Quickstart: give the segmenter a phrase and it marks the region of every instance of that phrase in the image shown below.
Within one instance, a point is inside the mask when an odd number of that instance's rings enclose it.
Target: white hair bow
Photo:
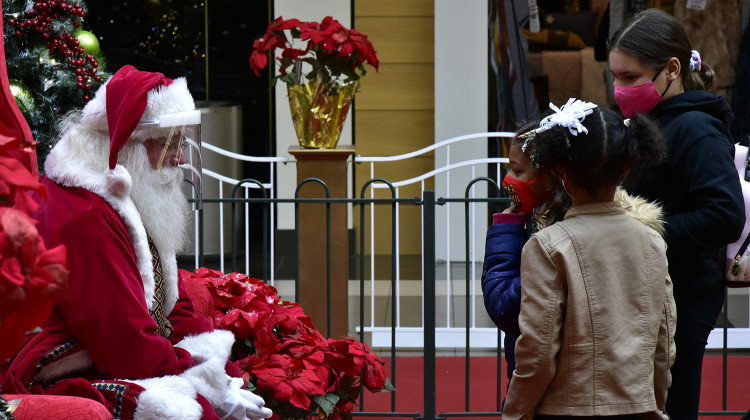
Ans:
[[[539,128],[535,131],[540,132],[548,130],[555,126],[567,127],[572,135],[577,135],[581,132],[588,133],[588,129],[580,123],[585,119],[585,116],[591,114],[593,109],[597,107],[595,103],[585,102],[574,98],[570,98],[567,103],[560,108],[558,108],[550,102],[549,107],[556,112],[544,118],[540,123]]]

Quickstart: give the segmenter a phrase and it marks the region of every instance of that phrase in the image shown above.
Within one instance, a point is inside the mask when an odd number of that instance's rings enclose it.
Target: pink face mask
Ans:
[[[660,72],[651,79],[653,80],[638,85],[624,86],[614,86],[614,91],[615,99],[625,117],[630,118],[636,113],[645,115],[653,109],[659,102],[664,93],[668,90],[671,85],[671,80],[662,95],[658,92],[653,82]]]

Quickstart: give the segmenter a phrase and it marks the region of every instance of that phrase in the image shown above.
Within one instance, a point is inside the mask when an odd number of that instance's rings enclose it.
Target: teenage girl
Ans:
[[[669,370],[674,354],[673,338],[675,312],[671,281],[667,270],[666,245],[658,230],[658,214],[643,215],[638,219],[629,215],[615,197],[619,183],[631,167],[661,159],[664,153],[664,143],[656,124],[638,114],[625,122],[612,111],[571,99],[565,106],[543,120],[533,136],[532,162],[543,170],[555,170],[573,203],[564,219],[533,234],[523,248],[521,262],[522,287],[519,324],[521,334],[515,346],[516,367],[503,410],[503,419],[555,419],[594,418],[641,419],[662,413],[669,383]]]
[[[667,401],[667,412],[673,419],[696,420],[698,416],[703,358],[708,337],[721,311],[724,299],[724,255],[722,247],[738,239],[743,229],[745,220],[743,196],[733,161],[734,148],[729,129],[732,113],[725,100],[705,91],[711,87],[714,75],[712,70],[691,47],[685,30],[673,17],[657,9],[648,9],[637,14],[609,39],[609,65],[615,79],[614,86],[615,98],[625,117],[640,112],[656,120],[663,129],[668,148],[667,158],[658,164],[642,171],[633,171],[622,184],[629,192],[662,204],[666,217],[666,239],[668,246],[669,271],[673,282],[678,311],[676,338],[677,356],[672,372],[673,381]]]

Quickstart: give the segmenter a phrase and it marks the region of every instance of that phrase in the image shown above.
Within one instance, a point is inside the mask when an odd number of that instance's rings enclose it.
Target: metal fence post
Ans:
[[[434,420],[436,416],[436,361],[435,357],[436,345],[436,337],[435,333],[436,323],[435,269],[436,261],[435,247],[436,233],[435,227],[436,219],[436,207],[435,192],[426,190],[423,194],[423,241],[424,247],[423,254],[424,276],[424,324],[423,328],[424,334],[424,416],[424,420]]]

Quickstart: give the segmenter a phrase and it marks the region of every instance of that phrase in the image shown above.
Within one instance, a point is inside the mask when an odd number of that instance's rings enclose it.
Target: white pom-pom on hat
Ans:
[[[116,197],[123,198],[129,196],[132,186],[132,177],[126,169],[121,166],[116,166],[115,168],[106,172],[106,183],[108,191]]]

